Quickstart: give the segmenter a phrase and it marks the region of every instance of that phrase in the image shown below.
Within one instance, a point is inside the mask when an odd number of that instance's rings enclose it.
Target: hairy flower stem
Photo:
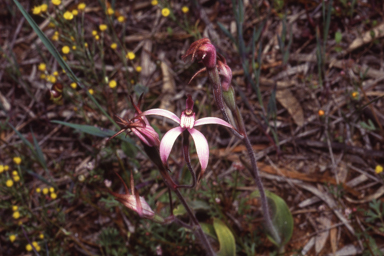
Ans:
[[[250,173],[253,177],[257,187],[258,187],[260,195],[261,203],[267,230],[270,234],[272,238],[276,241],[277,245],[281,243],[281,240],[275,227],[272,222],[272,221],[268,206],[268,202],[266,196],[261,179],[259,173],[255,156],[249,139],[247,135],[245,133],[243,141],[247,149],[248,154],[251,162],[252,170],[252,172],[250,169]]]
[[[201,243],[205,250],[208,256],[214,256],[216,255],[212,247],[202,229],[194,213],[185,200],[183,196],[177,188],[176,190],[174,190],[175,193],[186,210],[193,225],[191,226],[193,227],[192,231],[193,231],[195,235]]]
[[[201,243],[205,250],[208,256],[212,256],[216,255],[201,227],[192,209],[191,209],[181,193],[179,192],[180,185],[177,185],[170,176],[167,170],[167,167],[163,165],[160,156],[158,149],[155,147],[150,147],[143,143],[142,144],[145,151],[149,157],[158,168],[163,178],[164,182],[170,190],[174,192],[186,210],[192,224],[192,230],[195,235]],[[193,172],[192,166],[187,166],[190,167],[191,172]],[[172,205],[171,210],[173,207],[173,203]],[[171,196],[170,198],[172,203]],[[193,179],[196,180],[196,178]]]
[[[224,103],[228,108],[234,117],[236,121],[236,127],[240,133],[241,137],[236,136],[242,140],[247,149],[249,158],[251,162],[252,168],[250,171],[251,176],[253,177],[260,194],[261,203],[267,230],[274,240],[279,244],[281,240],[272,222],[271,216],[269,211],[267,199],[259,173],[255,156],[253,151],[252,146],[247,135],[244,122],[240,111],[235,102],[234,89],[230,86],[225,93],[225,97],[223,102],[223,93],[219,73],[217,69],[207,69],[208,78],[211,83],[213,88],[213,92],[217,106],[222,112],[225,120],[228,121],[229,119],[227,113],[225,112]]]

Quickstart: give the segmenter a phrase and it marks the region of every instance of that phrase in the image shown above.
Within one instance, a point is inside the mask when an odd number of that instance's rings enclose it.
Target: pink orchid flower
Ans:
[[[213,117],[208,117],[195,120],[195,114],[193,111],[193,106],[194,104],[191,96],[188,94],[186,102],[186,110],[182,112],[181,116],[180,118],[173,113],[167,110],[161,109],[154,109],[148,110],[143,112],[142,115],[156,115],[165,117],[170,119],[174,121],[179,124],[179,126],[171,129],[166,133],[161,141],[160,146],[160,156],[163,163],[166,164],[166,163],[175,141],[180,134],[186,130],[190,133],[195,143],[196,150],[199,160],[201,167],[201,171],[200,176],[201,178],[207,167],[209,158],[209,148],[208,143],[204,135],[193,127],[209,124],[217,124],[225,126],[230,128],[235,129],[232,125],[223,120],[219,118]]]
[[[130,119],[124,119],[120,117],[115,116],[117,124],[121,125],[121,130],[108,139],[109,141],[115,137],[124,132],[132,132],[144,143],[150,147],[158,147],[160,143],[159,136],[155,130],[151,126],[148,121],[146,117],[141,115],[142,113],[139,107],[142,99],[142,94],[137,105],[134,104],[132,97],[131,98],[131,103],[135,109],[135,113],[134,118]]]

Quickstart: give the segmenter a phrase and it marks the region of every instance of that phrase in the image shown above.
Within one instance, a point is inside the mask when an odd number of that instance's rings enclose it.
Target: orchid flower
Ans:
[[[143,197],[139,196],[137,192],[135,194],[135,191],[132,172],[131,173],[131,186],[132,194],[130,194],[127,186],[121,177],[116,173],[119,178],[123,183],[125,191],[125,194],[119,194],[112,191],[108,191],[110,194],[114,196],[116,200],[120,202],[125,206],[130,209],[138,213],[140,217],[141,217],[149,219],[153,219],[155,215],[154,211],[151,208],[148,204]]]
[[[154,109],[148,110],[143,112],[142,115],[156,115],[165,117],[170,119],[174,121],[179,124],[179,126],[171,129],[166,133],[161,141],[160,146],[160,156],[163,163],[166,164],[171,151],[175,141],[180,134],[186,130],[187,130],[192,137],[195,143],[196,150],[199,160],[201,166],[200,179],[207,167],[209,158],[209,148],[207,140],[203,134],[193,127],[209,124],[217,124],[225,126],[230,128],[235,129],[232,125],[225,121],[219,118],[213,117],[208,117],[195,120],[195,114],[193,111],[193,106],[194,104],[191,96],[188,94],[186,102],[186,110],[182,112],[182,113],[180,118],[173,113],[167,110],[161,109]]]
[[[114,117],[118,120],[115,121],[121,126],[121,130],[108,139],[110,140],[113,138],[126,131],[127,133],[130,131],[134,133],[141,141],[150,147],[158,147],[160,143],[159,136],[155,130],[151,126],[148,121],[146,117],[141,115],[142,113],[139,107],[142,99],[142,95],[141,94],[138,105],[134,104],[132,97],[131,98],[131,102],[134,107],[136,111],[133,119],[128,120],[128,119],[124,120],[123,118],[116,116]]]

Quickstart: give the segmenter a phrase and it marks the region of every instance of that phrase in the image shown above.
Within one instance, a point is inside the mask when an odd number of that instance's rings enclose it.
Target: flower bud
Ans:
[[[191,61],[197,60],[202,62],[205,67],[209,70],[216,68],[216,50],[214,46],[208,38],[204,38],[198,40],[191,44],[185,55],[182,56],[183,61],[184,60],[190,56],[191,56]]]
[[[231,68],[227,65],[226,60],[222,55],[218,54],[217,66],[221,80],[221,83],[223,92],[224,92],[228,91],[231,83],[232,77],[232,72]]]

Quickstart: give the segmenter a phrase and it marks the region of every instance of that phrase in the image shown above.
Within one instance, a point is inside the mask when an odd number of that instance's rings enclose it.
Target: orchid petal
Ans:
[[[153,146],[151,144],[149,140],[148,142],[148,139],[144,136],[143,135],[140,131],[135,128],[132,128],[131,130],[142,142],[151,147]]]
[[[176,139],[176,138],[186,129],[179,126],[169,130],[163,137],[160,144],[160,155],[161,159],[164,164],[166,163],[173,146]]]
[[[209,148],[208,143],[204,135],[196,129],[192,128],[193,129],[188,129],[188,130],[192,137],[195,143],[196,150],[199,160],[201,167],[201,173],[205,173],[204,172],[207,167],[209,158]]]
[[[140,115],[157,115],[165,117],[171,119],[179,124],[180,124],[180,118],[173,113],[167,110],[161,109],[152,109],[145,111]]]
[[[232,125],[222,119],[215,117],[206,117],[204,118],[203,118],[196,120],[194,126],[198,126],[208,124],[216,124],[228,127],[234,129],[235,129]]]

